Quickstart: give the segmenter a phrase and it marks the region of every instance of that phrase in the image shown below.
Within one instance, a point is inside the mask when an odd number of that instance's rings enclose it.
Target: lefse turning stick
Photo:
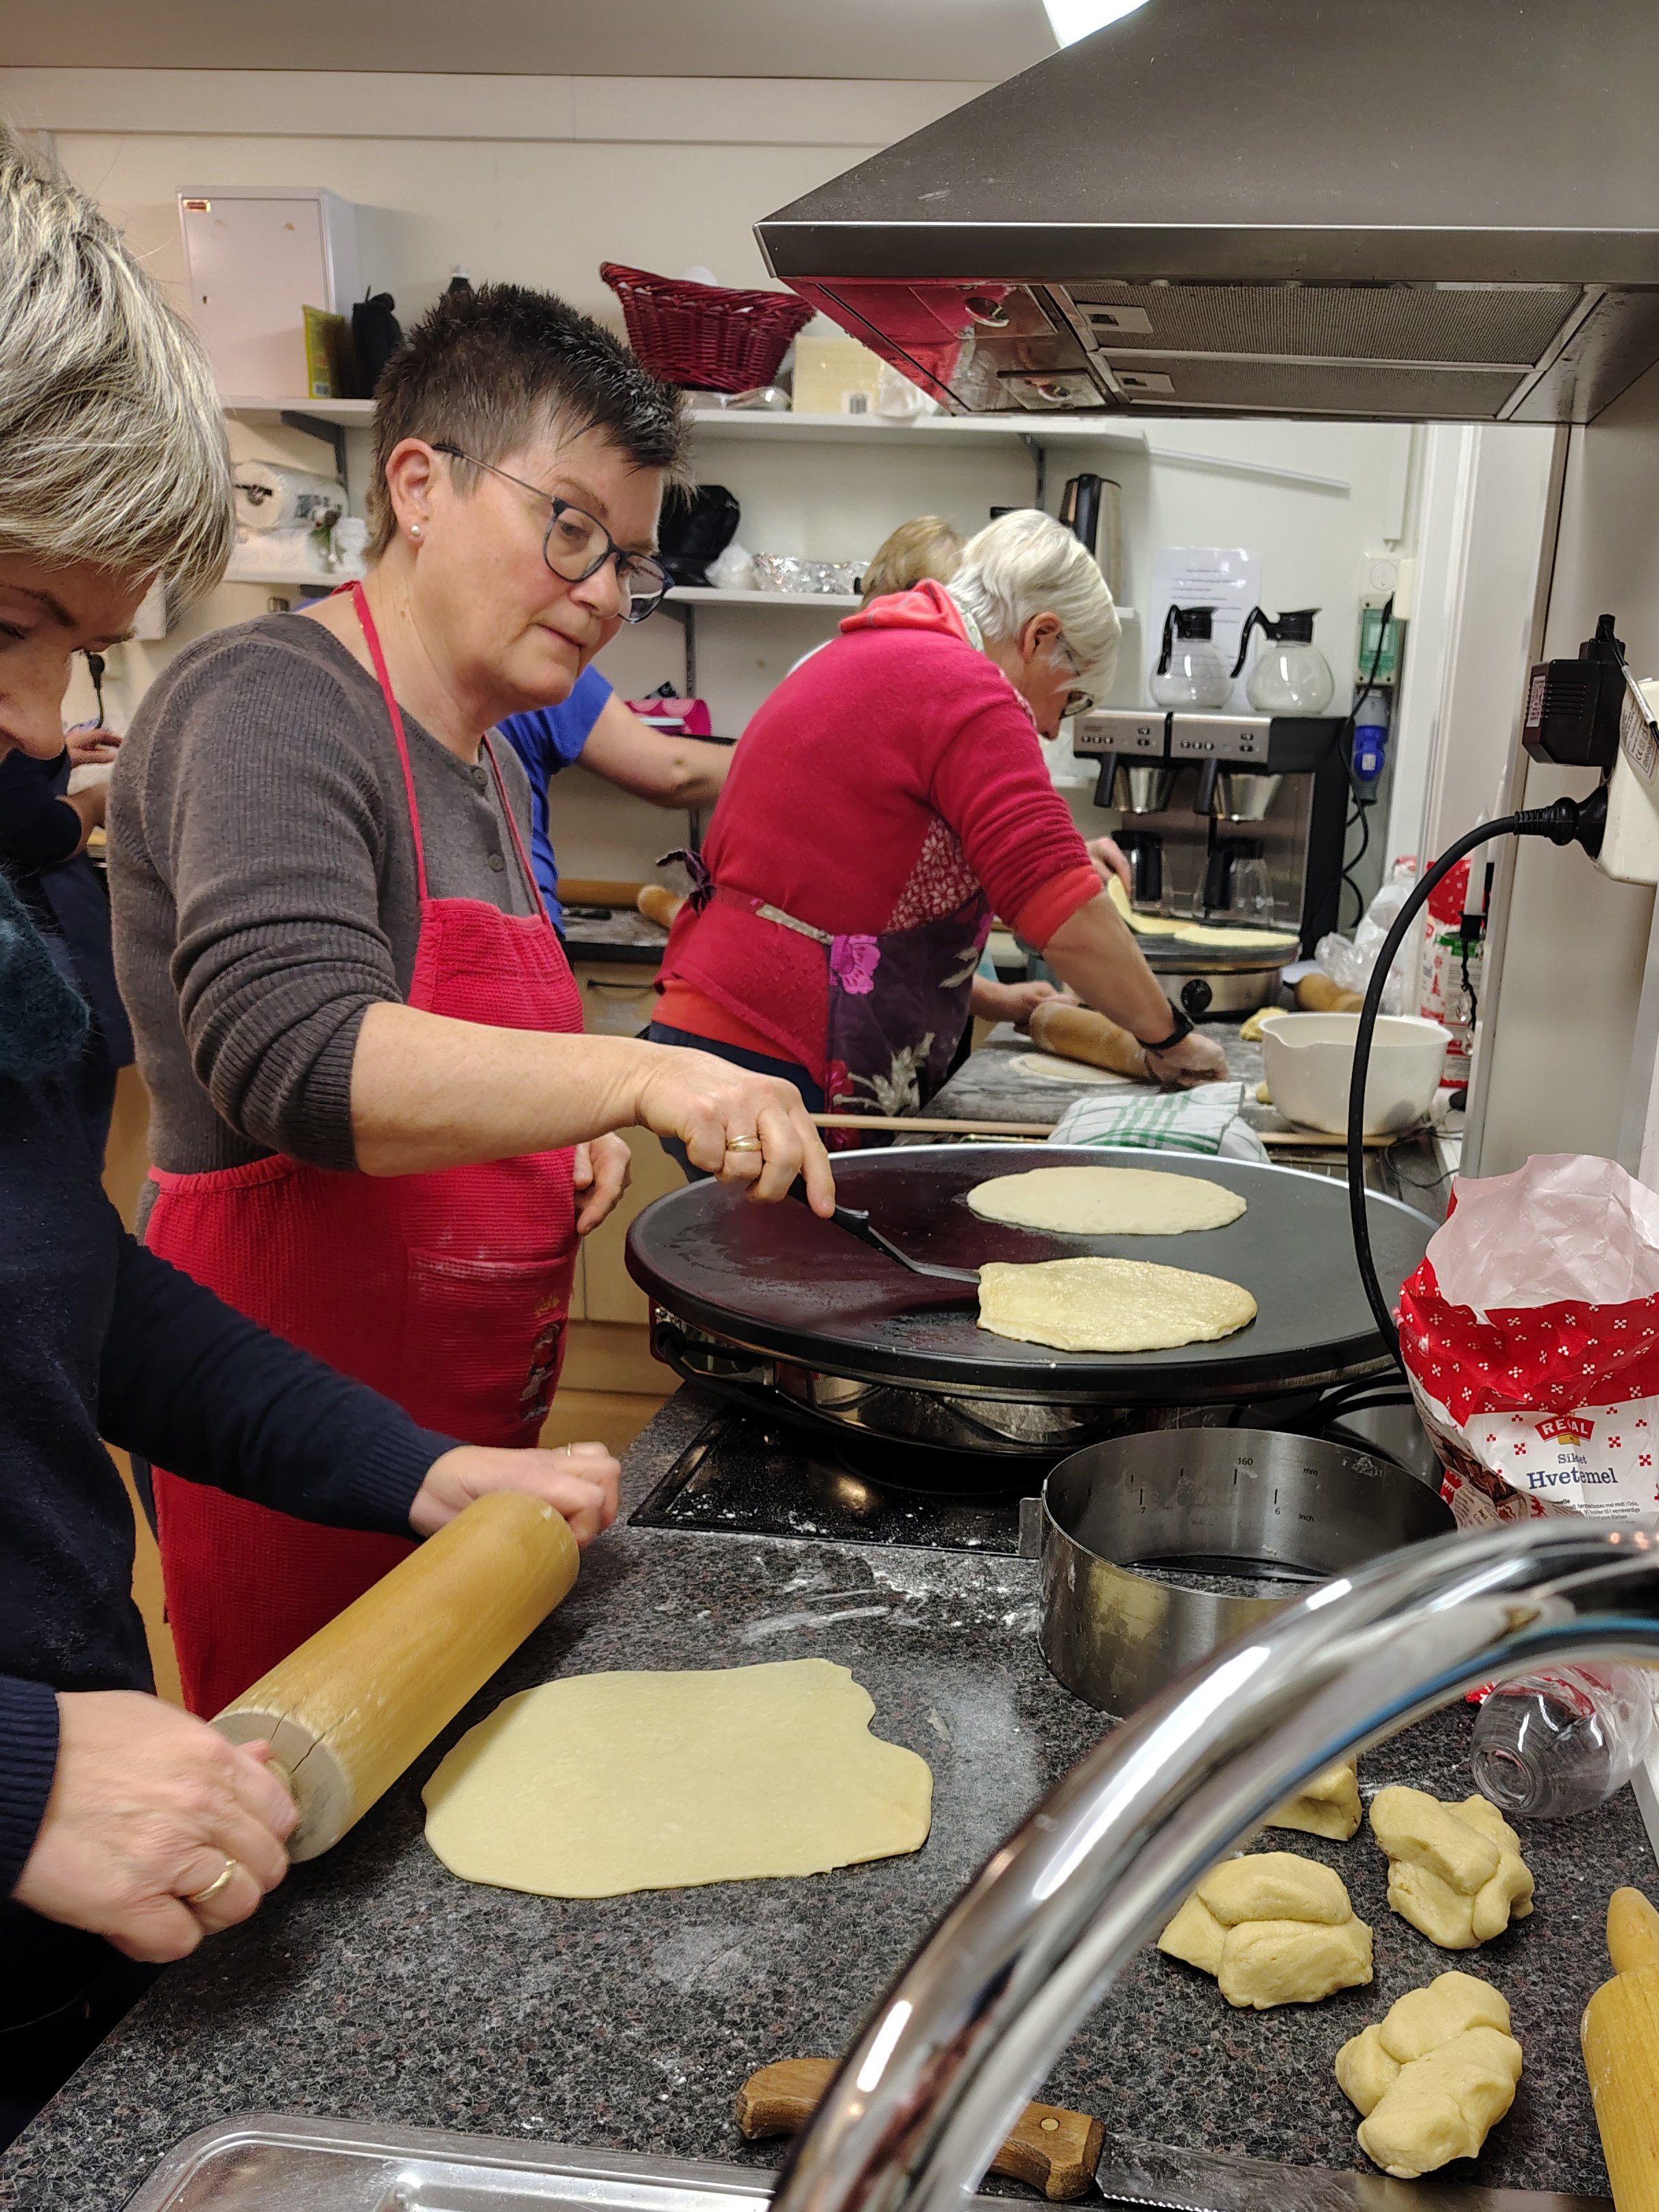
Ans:
[[[1591,1996],[1581,2022],[1581,2041],[1616,2212],[1659,2212],[1659,1912],[1640,1891],[1622,1887],[1611,1898],[1607,1917],[1607,1945],[1615,1975]]]

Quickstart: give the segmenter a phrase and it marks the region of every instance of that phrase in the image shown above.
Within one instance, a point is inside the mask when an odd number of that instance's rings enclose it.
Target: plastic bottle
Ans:
[[[1499,1685],[1488,1696],[1476,1721],[1471,1763],[1477,1787],[1507,1815],[1551,1819],[1583,1812],[1602,1802],[1627,1781],[1659,1739],[1650,1674],[1628,1666],[1586,1664],[1538,1674]]]
[[[1466,859],[1451,870],[1431,894],[1423,920],[1419,1012],[1425,1018],[1440,1022],[1450,1033],[1443,1070],[1442,1083],[1454,1089],[1466,1087],[1470,1079],[1474,1032],[1482,982],[1485,915],[1471,909],[1470,861]],[[1474,893],[1477,908],[1483,902],[1478,887]],[[1484,886],[1484,868],[1479,884]]]

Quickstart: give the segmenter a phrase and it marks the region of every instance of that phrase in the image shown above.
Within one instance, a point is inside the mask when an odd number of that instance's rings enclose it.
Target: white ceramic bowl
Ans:
[[[1297,1013],[1276,1014],[1261,1025],[1264,1071],[1273,1107],[1287,1120],[1310,1128],[1340,1134],[1346,1133],[1352,1060],[1358,1019],[1357,1013]],[[1367,1135],[1397,1133],[1426,1121],[1439,1083],[1449,1032],[1438,1023],[1416,1018],[1378,1017],[1367,1069],[1364,1128]]]

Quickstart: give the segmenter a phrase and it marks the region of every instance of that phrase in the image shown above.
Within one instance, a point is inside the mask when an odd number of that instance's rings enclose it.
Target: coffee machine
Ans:
[[[1124,820],[1117,839],[1130,858],[1136,904],[1177,917],[1267,923],[1297,933],[1306,957],[1322,935],[1337,927],[1349,786],[1340,738],[1346,724],[1341,717],[1097,708],[1073,721],[1073,754],[1098,767],[1095,804],[1118,810]]]

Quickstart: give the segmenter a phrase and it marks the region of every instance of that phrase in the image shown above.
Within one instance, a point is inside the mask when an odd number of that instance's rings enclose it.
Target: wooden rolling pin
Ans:
[[[685,902],[684,896],[659,884],[649,883],[641,886],[635,896],[636,909],[645,918],[665,927],[671,927]]]
[[[1591,1996],[1581,2021],[1581,2042],[1616,2212],[1659,2212],[1659,1912],[1643,1893],[1630,1887],[1614,1891],[1608,1906],[1607,1939],[1614,1976]]]
[[[1054,2201],[1070,2201],[1084,2196],[1091,2185],[1105,2140],[1102,2124],[1084,2113],[1030,2103],[993,2161],[991,2171],[1026,2182]],[[744,2084],[737,2099],[737,2123],[745,2139],[796,2133],[804,2126],[828,2088],[840,2062],[830,2059],[807,2058],[781,2061],[757,2070]]]
[[[1133,1035],[1096,1011],[1057,1001],[1044,1001],[1031,1012],[1029,1026],[1033,1042],[1041,1049],[1059,1057],[1086,1063],[1141,1082],[1151,1082],[1145,1052]]]
[[[1342,988],[1321,971],[1314,971],[1302,977],[1294,987],[1297,1006],[1305,1012],[1358,1012],[1364,1003],[1363,994]]]
[[[287,1846],[291,1861],[313,1858],[340,1839],[566,1595],[576,1578],[580,1554],[568,1527],[554,1509],[524,1492],[499,1492],[478,1498],[216,1717],[213,1725],[234,1743],[268,1739],[274,1750],[273,1768],[295,1799],[301,1817]]]

